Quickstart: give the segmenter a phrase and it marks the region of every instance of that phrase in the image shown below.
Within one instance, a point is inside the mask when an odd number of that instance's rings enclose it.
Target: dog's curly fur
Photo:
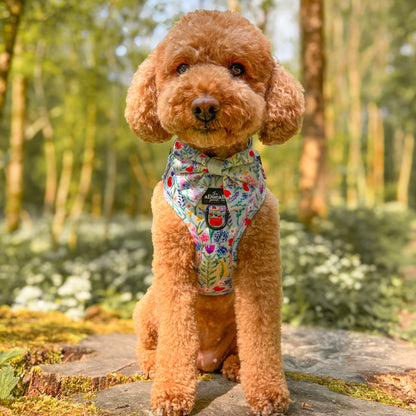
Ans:
[[[269,190],[263,204],[245,231],[239,244],[237,265],[232,278],[234,293],[221,296],[204,296],[198,294],[195,265],[195,245],[186,226],[165,200],[161,182],[155,189],[152,201],[154,258],[153,265],[154,283],[136,307],[133,317],[138,340],[137,352],[140,367],[154,379],[151,398],[153,408],[163,414],[183,415],[189,413],[194,405],[197,383],[197,368],[210,372],[222,366],[223,373],[232,380],[240,380],[248,403],[255,414],[266,415],[287,409],[290,400],[283,371],[280,343],[281,269],[278,230],[278,203]],[[147,142],[165,142],[175,135],[182,141],[211,156],[225,158],[246,148],[250,137],[258,131],[260,141],[268,145],[283,143],[295,134],[300,126],[304,109],[303,91],[299,83],[272,58],[270,43],[258,29],[236,12],[198,11],[184,16],[142,64],[134,76],[127,97],[126,117],[134,133]],[[191,109],[193,101],[202,97],[214,97],[219,105],[214,118],[209,121],[197,119]],[[244,71],[236,77],[230,69],[234,63],[242,64]]]

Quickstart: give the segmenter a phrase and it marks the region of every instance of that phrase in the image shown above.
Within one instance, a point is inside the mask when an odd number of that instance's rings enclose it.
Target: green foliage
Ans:
[[[409,241],[410,217],[408,213],[388,207],[371,210],[365,209],[350,210],[334,208],[329,215],[329,219],[316,224],[315,232],[309,231],[301,224],[282,220],[281,226],[281,241],[283,264],[283,290],[284,294],[283,319],[294,324],[317,325],[340,328],[391,333],[396,331],[397,311],[407,303],[403,280],[397,276],[398,270],[404,263],[404,250]]]
[[[397,325],[399,309],[413,312],[412,307],[416,302],[412,281],[399,278],[398,270],[407,264],[405,249],[408,243],[411,217],[408,213],[389,206],[371,211],[366,209],[348,210],[341,208],[333,209],[326,220],[317,221],[312,232],[287,215],[282,215],[281,228],[281,243],[283,270],[283,320],[295,324],[316,325],[389,334],[416,340],[416,332],[411,328],[404,332]],[[51,249],[47,224],[39,220],[31,230],[23,230],[11,236],[6,234],[0,241],[0,259],[1,303],[34,310],[61,311],[74,318],[80,319],[90,305],[100,304],[111,310],[121,310],[124,317],[130,317],[134,305],[152,282],[151,266],[152,254],[150,223],[146,220],[119,218],[111,221],[109,239],[104,241],[104,221],[85,218],[80,223],[76,249],[71,251],[64,242],[71,227],[64,230],[63,239],[56,249]]]
[[[403,250],[411,240],[413,231],[411,225],[412,213],[395,205],[386,205],[381,207],[370,208],[362,207],[352,210],[340,207],[330,211],[328,221],[320,221],[320,232],[327,238],[331,240],[341,240],[350,246],[349,251],[359,254],[362,262],[376,265],[378,269],[385,270],[393,273],[403,266],[404,259]]]
[[[8,351],[0,351],[0,400],[8,400],[12,398],[12,392],[18,383],[20,379],[15,376],[15,370],[8,364],[13,360],[23,354],[27,350],[21,349],[15,349]]]
[[[11,393],[19,381],[19,378],[14,376],[14,370],[10,366],[6,366],[0,370],[0,400],[7,400],[12,398]]]
[[[21,349],[13,349],[15,350],[4,351],[0,351],[0,367],[2,367],[6,365],[11,361],[24,353],[27,350]]]

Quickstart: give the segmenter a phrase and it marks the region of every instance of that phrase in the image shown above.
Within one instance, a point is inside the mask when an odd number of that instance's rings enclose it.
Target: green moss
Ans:
[[[99,379],[84,376],[64,377],[58,379],[59,390],[56,397],[44,394],[40,394],[30,397],[21,397],[16,400],[11,400],[0,402],[0,406],[4,406],[4,416],[8,416],[7,410],[10,410],[14,416],[79,416],[106,416],[108,412],[98,409],[91,400],[94,398],[93,393],[117,385],[140,381],[149,381],[144,375],[126,376],[117,373],[113,373]],[[31,371],[31,376],[43,377],[42,370],[38,367],[33,367]],[[83,393],[84,403],[76,402],[72,397]],[[0,416],[2,416],[2,412],[0,407]]]
[[[95,379],[85,376],[78,376],[61,378],[61,387],[60,394],[68,397],[78,394],[89,394],[117,385],[141,381],[150,381],[147,377],[143,375],[127,376],[116,373],[111,374],[107,374],[107,376],[100,379]]]
[[[0,415],[32,416],[99,416],[106,414],[90,403],[79,404],[71,399],[72,395],[82,393],[89,394],[119,384],[143,380],[143,376],[128,377],[116,374],[110,374],[98,383],[88,377],[69,377],[60,379],[59,398],[45,395],[37,395],[33,397],[25,397],[31,372],[40,371],[37,365],[61,363],[64,355],[61,344],[75,345],[88,335],[93,334],[105,334],[114,332],[133,333],[133,324],[131,319],[119,319],[116,315],[108,313],[97,307],[93,310],[94,314],[87,319],[75,322],[60,312],[50,312],[14,311],[3,305],[0,309],[0,350],[7,350],[19,347],[24,347],[28,350],[24,355],[14,360],[11,364],[16,374],[21,380],[13,392],[15,399],[0,404]]]
[[[209,373],[204,373],[200,375],[199,375],[198,379],[201,380],[205,381],[209,381],[213,379],[213,374]]]
[[[109,415],[109,413],[101,410],[96,407],[94,403],[90,402],[84,403],[78,403],[69,398],[64,399],[60,399],[45,395],[40,395],[32,397],[23,397],[5,406],[12,411],[14,416],[102,416]]]
[[[396,399],[377,388],[363,383],[352,382],[334,378],[327,376],[317,376],[309,373],[287,372],[285,375],[295,380],[306,380],[324,386],[337,393],[369,401],[382,403],[391,406],[402,408],[409,410],[416,411],[411,407],[404,402]]]
[[[47,312],[49,313],[26,311],[13,311],[9,307],[1,306],[0,311],[0,349],[10,349],[18,346],[28,348],[31,350],[43,350],[49,346],[51,350],[58,345],[63,344],[76,344],[88,335],[93,334],[107,334],[112,332],[133,333],[133,325],[131,319],[120,319],[115,316],[110,316],[102,311],[102,317],[96,315],[94,320],[90,320],[74,321],[69,318],[60,312]]]

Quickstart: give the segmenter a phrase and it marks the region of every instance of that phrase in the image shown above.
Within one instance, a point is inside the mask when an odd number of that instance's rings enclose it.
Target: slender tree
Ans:
[[[5,23],[2,29],[4,42],[0,46],[0,117],[4,106],[8,75],[10,71],[11,64],[15,43],[19,25],[23,12],[23,8],[25,0],[5,0],[4,4],[6,9],[2,11],[5,16]]]
[[[47,103],[45,88],[44,83],[42,62],[45,55],[45,39],[39,39],[36,50],[37,62],[34,69],[34,84],[42,128],[42,132],[44,139],[44,148],[46,171],[45,193],[44,204],[44,213],[51,216],[53,212],[53,207],[56,195],[57,184],[56,151],[54,136],[54,131],[51,120]]]
[[[24,130],[26,107],[26,95],[27,81],[23,75],[16,75],[13,80],[12,91],[12,115],[10,139],[10,159],[7,171],[6,198],[6,224],[8,232],[12,232],[18,229],[20,222],[22,206],[23,182],[24,135]]]
[[[397,199],[404,207],[408,208],[409,204],[409,186],[411,178],[412,163],[415,145],[415,140],[413,134],[407,132],[404,136],[403,150],[398,179],[397,194]]]
[[[300,18],[301,28],[301,48],[303,79],[303,83],[305,90],[305,114],[302,133],[303,141],[300,169],[301,174],[300,183],[300,191],[299,218],[306,223],[310,223],[314,217],[325,215],[327,208],[326,183],[326,148],[324,104],[324,73],[325,69],[324,34],[323,27],[324,23],[323,0],[301,0]]]

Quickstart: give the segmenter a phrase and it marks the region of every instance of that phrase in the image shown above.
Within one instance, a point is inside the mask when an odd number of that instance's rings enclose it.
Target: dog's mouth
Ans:
[[[194,127],[194,130],[198,133],[203,135],[207,135],[216,133],[217,131],[217,129],[205,126],[203,127]]]
[[[215,121],[206,122],[198,124],[193,126],[193,130],[200,134],[205,135],[215,134],[219,130],[220,126],[218,122],[218,120],[213,120]]]

